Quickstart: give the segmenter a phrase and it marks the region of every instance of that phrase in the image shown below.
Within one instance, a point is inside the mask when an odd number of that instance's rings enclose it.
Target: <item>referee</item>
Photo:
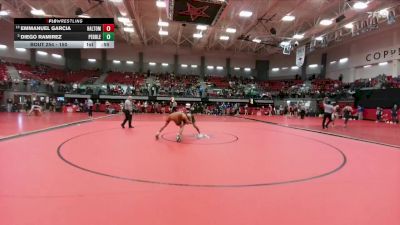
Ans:
[[[121,125],[122,128],[125,128],[125,123],[128,122],[129,128],[133,128],[132,124],[131,126],[132,120],[132,115],[133,109],[132,98],[130,95],[126,100],[124,104],[123,113],[124,111],[125,118],[122,124]]]
[[[332,122],[332,115],[334,108],[330,101],[329,101],[327,97],[325,97],[323,102],[324,110],[324,114],[323,121],[322,125],[323,129],[328,128],[329,123]],[[326,124],[326,120],[328,117],[328,121]]]
[[[91,119],[93,116],[93,104],[94,106],[92,99],[90,98],[88,98],[87,103],[88,111],[88,115]]]

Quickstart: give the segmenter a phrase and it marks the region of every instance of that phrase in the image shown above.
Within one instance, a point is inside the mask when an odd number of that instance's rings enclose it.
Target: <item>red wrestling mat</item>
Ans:
[[[400,153],[398,149],[346,139],[235,118],[197,116],[198,125],[207,138],[197,139],[191,126],[185,129],[182,143],[173,142],[178,127],[170,125],[158,142],[154,138],[154,134],[163,125],[162,116],[135,116],[134,129],[123,129],[119,127],[120,117],[106,119],[0,142],[0,212],[1,224],[14,225],[72,225],[138,224],[143,225],[182,224],[201,225],[208,224],[231,225],[253,224],[257,225],[274,224],[340,225],[347,224],[380,225],[400,225]]]
[[[253,119],[274,123],[282,125],[307,129],[326,132],[328,133],[342,135],[355,138],[372,141],[386,144],[400,146],[400,140],[399,135],[400,129],[400,125],[380,123],[376,123],[373,121],[362,121],[350,120],[348,123],[348,127],[344,129],[344,120],[340,119],[336,119],[334,126],[331,122],[329,129],[322,129],[322,118],[317,118],[313,117],[302,120],[298,118],[282,116],[251,116],[244,116],[242,117]]]
[[[0,122],[1,126],[0,133],[0,138],[7,136],[20,134],[36,130],[45,129],[54,126],[75,122],[88,119],[88,113],[57,113],[45,112],[40,116],[35,116],[33,113],[32,116],[27,116],[26,113],[0,113]],[[93,113],[94,118],[98,117],[105,116],[105,113]]]

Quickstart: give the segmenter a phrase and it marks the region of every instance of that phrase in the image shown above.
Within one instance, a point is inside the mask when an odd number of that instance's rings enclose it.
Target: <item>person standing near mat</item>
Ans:
[[[383,110],[382,108],[378,107],[377,106],[376,115],[376,123],[381,122],[382,122]]]
[[[91,119],[93,116],[93,106],[94,104],[91,98],[88,98],[87,105],[88,115]]]
[[[176,125],[180,127],[179,133],[177,135],[176,140],[177,142],[181,142],[182,138],[183,129],[185,125],[190,124],[192,124],[195,129],[196,129],[198,133],[198,137],[202,137],[202,135],[199,128],[197,127],[194,116],[190,113],[190,104],[186,104],[186,108],[188,111],[188,113],[180,112],[174,112],[169,115],[168,116],[166,120],[165,125],[157,132],[155,136],[156,140],[158,140],[161,133],[168,125],[171,121],[175,122]]]
[[[29,112],[30,108],[31,110],[32,103],[30,99],[31,98],[27,98],[25,105],[25,111],[28,112]]]
[[[391,114],[392,122],[393,124],[397,124],[398,122],[398,113],[397,104],[394,104],[393,108],[391,110]]]
[[[304,119],[306,113],[305,109],[305,105],[302,101],[299,105],[300,109],[300,118],[303,119]]]
[[[364,110],[362,106],[360,105],[359,104],[357,108],[358,120],[363,120],[363,114]]]
[[[170,104],[171,112],[176,112],[177,110],[177,103],[174,98],[175,97],[171,97]]]
[[[122,128],[125,128],[125,123],[128,122],[129,128],[134,128],[131,123],[132,123],[132,113],[133,111],[132,98],[130,95],[126,100],[124,104],[124,109],[123,107],[125,118],[122,124],[121,125]]]
[[[325,97],[323,101],[324,113],[323,121],[322,124],[323,129],[328,128],[329,123],[332,121],[332,115],[334,108],[330,101],[329,101],[328,97]],[[326,119],[328,119],[328,121],[326,124]]]

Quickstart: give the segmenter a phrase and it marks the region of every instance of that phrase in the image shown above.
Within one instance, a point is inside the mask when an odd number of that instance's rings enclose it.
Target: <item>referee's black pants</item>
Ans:
[[[121,123],[122,127],[124,127],[126,122],[128,122],[129,127],[132,127],[131,123],[132,121],[132,115],[129,110],[124,110],[125,118],[122,124]]]
[[[322,125],[323,129],[326,128],[328,128],[329,123],[332,122],[332,113],[324,113],[323,121]],[[326,124],[326,120],[328,117],[328,121]]]
[[[88,116],[91,117],[93,116],[93,106],[89,106],[88,111]]]

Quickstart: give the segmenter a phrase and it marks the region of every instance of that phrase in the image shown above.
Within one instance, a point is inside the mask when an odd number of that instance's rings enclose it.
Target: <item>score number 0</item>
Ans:
[[[103,32],[114,32],[115,26],[114,24],[103,24]]]

